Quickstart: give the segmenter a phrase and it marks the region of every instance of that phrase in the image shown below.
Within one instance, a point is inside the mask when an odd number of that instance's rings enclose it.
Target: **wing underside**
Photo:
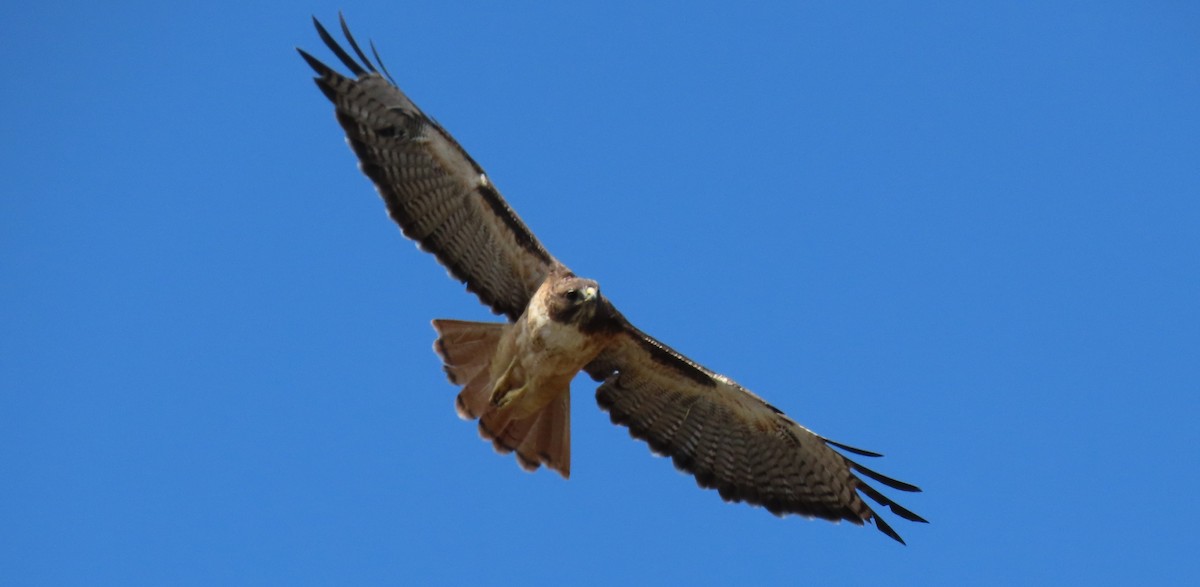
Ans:
[[[876,457],[881,455],[825,439],[800,425],[757,396],[727,378],[702,367],[630,325],[618,341],[586,368],[593,378],[602,382],[596,393],[597,401],[615,423],[628,427],[632,436],[646,441],[655,452],[670,457],[678,468],[693,474],[701,487],[716,489],[725,500],[761,505],[776,515],[793,514],[862,524],[871,520],[879,530],[903,544],[901,537],[863,499],[864,495],[907,521],[926,522],[923,518],[901,506],[866,483],[863,477],[900,491],[921,491],[915,486],[878,474],[834,450],[833,446],[861,456]]]
[[[346,77],[302,50],[297,50],[317,74],[315,83],[335,106],[336,116],[363,171],[375,185],[395,223],[424,250],[433,253],[450,273],[496,312],[515,320],[548,272],[557,263],[518,216],[511,209],[483,171],[442,127],[422,112],[391,80],[372,46],[378,67],[365,55],[342,20],[342,31],[358,59],[346,52],[319,22],[313,19],[322,40],[355,77]]]

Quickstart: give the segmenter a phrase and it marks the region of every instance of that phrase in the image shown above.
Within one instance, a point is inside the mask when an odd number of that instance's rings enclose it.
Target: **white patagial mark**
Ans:
[[[481,187],[486,187],[489,185],[489,181],[486,175],[486,174],[481,173],[479,176],[479,183]]]

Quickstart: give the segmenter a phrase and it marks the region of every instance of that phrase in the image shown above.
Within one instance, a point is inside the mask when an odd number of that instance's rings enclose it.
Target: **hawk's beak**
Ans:
[[[585,300],[586,301],[590,301],[596,298],[597,294],[597,287],[590,286],[583,288],[582,292]]]

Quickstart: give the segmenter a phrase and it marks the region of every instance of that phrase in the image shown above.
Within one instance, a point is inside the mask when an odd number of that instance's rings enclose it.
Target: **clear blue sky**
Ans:
[[[197,2],[6,4],[0,155],[0,582],[15,584],[731,584],[1119,584],[1196,582],[1200,314],[1200,10],[1194,2],[797,4],[764,6],[637,2],[566,8],[502,2]],[[361,39],[373,38],[399,83],[470,151],[548,248],[578,272],[601,281],[606,293],[639,327],[749,387],[822,435],[888,454],[873,467],[926,489],[900,501],[932,521],[927,527],[890,518],[910,545],[903,548],[872,529],[769,515],[764,510],[724,503],[607,421],[586,378],[575,382],[573,479],[522,472],[454,416],[452,388],[432,351],[431,317],[486,319],[489,313],[393,227],[294,47],[330,60],[308,18],[335,22],[340,7]]]

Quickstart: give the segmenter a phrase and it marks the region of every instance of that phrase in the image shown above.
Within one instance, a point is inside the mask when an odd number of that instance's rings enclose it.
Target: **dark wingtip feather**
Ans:
[[[313,22],[320,37],[329,49],[334,52],[341,62],[357,76],[361,78],[369,73],[349,55],[345,51],[330,34],[314,15]]]
[[[373,55],[380,68],[388,79],[390,81],[395,84],[395,80],[388,70],[381,58],[377,50],[373,41],[369,40],[369,45],[372,50]]]
[[[343,34],[359,59],[371,72],[378,73],[374,66],[361,49],[350,31],[343,14],[339,10],[339,16],[340,26]]]
[[[888,506],[893,513],[909,521],[928,524],[930,522],[921,516],[894,502]]]
[[[862,456],[875,458],[882,457],[882,454],[857,448],[822,437],[822,439],[825,443],[845,451]]]
[[[927,520],[895,502],[870,486],[861,483],[858,489],[865,495],[879,504],[890,509],[895,514],[905,519],[916,522],[925,523],[929,523]],[[878,519],[878,515],[874,516]]]
[[[894,540],[903,545],[907,544],[900,536],[888,523],[878,516],[877,515],[872,518],[877,529]]]
[[[885,476],[849,459],[845,459],[852,467],[856,471],[874,480],[894,489],[909,492],[922,492],[920,488],[914,485]]]
[[[860,482],[858,488],[863,494],[879,504],[890,509],[893,514],[910,521],[928,524],[928,520],[900,505],[870,486]],[[843,456],[852,469],[866,477],[897,490],[909,492],[922,492],[917,486],[888,477]],[[872,517],[878,529],[902,544],[906,544],[893,529],[881,518],[876,513]],[[825,439],[828,444],[855,454],[872,457],[878,457],[882,455],[870,451],[866,451]]]
[[[329,78],[341,78],[342,76],[322,62],[301,49],[297,48],[299,54],[318,75],[314,80],[315,83],[321,92],[332,102],[336,102],[338,93],[329,83]]]
[[[300,55],[318,75],[323,76],[333,71],[328,66],[302,49],[296,48],[297,51]]]

